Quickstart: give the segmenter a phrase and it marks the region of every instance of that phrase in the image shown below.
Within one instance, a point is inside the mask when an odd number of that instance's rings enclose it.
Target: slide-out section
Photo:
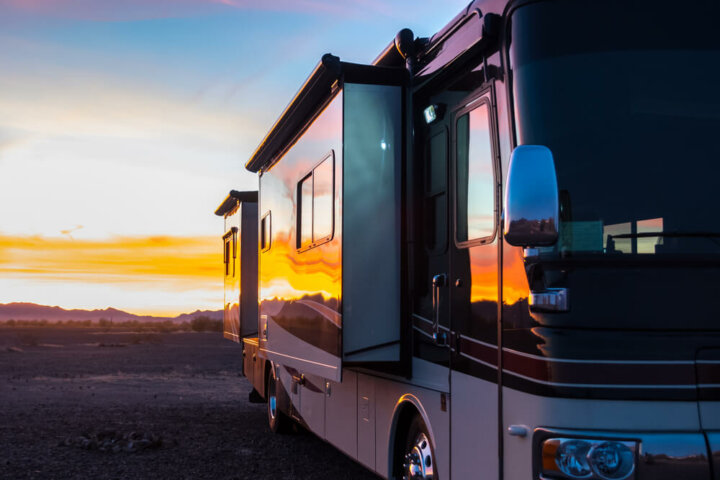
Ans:
[[[248,163],[248,168],[260,172],[259,232],[260,270],[260,307],[259,348],[269,359],[308,375],[315,375],[331,381],[341,381],[343,361],[351,364],[397,362],[401,360],[400,268],[403,129],[404,70],[344,63],[327,54]]]

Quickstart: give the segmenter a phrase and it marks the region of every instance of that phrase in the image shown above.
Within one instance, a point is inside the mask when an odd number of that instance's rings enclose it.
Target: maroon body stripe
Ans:
[[[691,362],[681,362],[650,360],[646,363],[637,360],[625,361],[620,359],[584,360],[551,358],[547,359],[510,350],[504,350],[503,355],[504,373],[517,375],[532,381],[568,386],[584,387],[589,386],[627,388],[650,386],[685,387],[696,385],[695,365]],[[470,358],[497,368],[497,347],[460,336],[454,346],[460,353]],[[698,366],[698,383],[713,383],[720,384],[720,365],[703,365]],[[432,336],[432,324],[415,317],[413,322],[415,327]]]

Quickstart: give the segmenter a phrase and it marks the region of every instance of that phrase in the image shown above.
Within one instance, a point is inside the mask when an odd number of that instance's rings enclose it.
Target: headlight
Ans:
[[[541,464],[539,469],[542,479],[576,479],[599,480],[627,480],[632,478],[635,467],[636,442],[593,439],[561,438],[548,438],[541,442]]]

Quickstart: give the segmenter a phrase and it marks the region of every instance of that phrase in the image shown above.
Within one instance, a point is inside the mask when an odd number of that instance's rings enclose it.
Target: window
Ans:
[[[298,241],[299,241],[298,248],[309,248],[312,244],[312,215],[313,177],[312,173],[301,180],[299,187],[299,207],[300,213],[299,218]]]
[[[237,254],[237,245],[238,231],[238,227],[232,227],[232,274],[233,278],[236,274]]]
[[[456,125],[457,129],[456,136],[457,143],[456,160],[456,239],[459,244],[470,243],[486,243],[493,240],[495,233],[495,189],[494,160],[492,148],[492,133],[490,119],[490,105],[486,98],[481,98],[477,107],[459,117]]]
[[[230,274],[230,236],[225,236],[223,240],[224,244],[223,258],[225,273],[226,276]]]
[[[271,225],[271,212],[267,211],[263,216],[261,220],[260,233],[260,247],[262,253],[269,250],[271,246],[271,236],[272,232]]]
[[[224,242],[224,258],[223,258],[225,270],[225,275],[229,275],[229,261],[230,243],[228,239],[225,239]]]
[[[332,240],[334,229],[334,151],[327,155],[313,170],[301,179],[297,187],[297,250],[305,250]]]
[[[235,276],[236,274],[237,243],[238,229],[237,227],[232,227],[228,232],[223,235],[223,258],[225,273],[226,276]]]
[[[447,244],[447,173],[448,139],[447,129],[443,126],[441,130],[433,134],[429,139],[427,150],[425,197],[425,236],[425,241],[428,251],[435,254],[441,254],[445,252]]]

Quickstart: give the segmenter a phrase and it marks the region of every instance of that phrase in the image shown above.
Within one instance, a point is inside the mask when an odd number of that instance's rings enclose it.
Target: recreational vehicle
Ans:
[[[258,176],[258,194],[233,192],[216,213],[225,216],[226,336],[243,344],[244,372],[254,386],[253,400],[266,400],[270,429],[280,431],[297,422],[382,477],[414,479],[720,479],[720,313],[714,300],[720,293],[720,232],[718,190],[720,113],[720,6],[717,2],[477,0],[429,39],[404,29],[370,65],[351,63],[325,54],[245,165]]]

